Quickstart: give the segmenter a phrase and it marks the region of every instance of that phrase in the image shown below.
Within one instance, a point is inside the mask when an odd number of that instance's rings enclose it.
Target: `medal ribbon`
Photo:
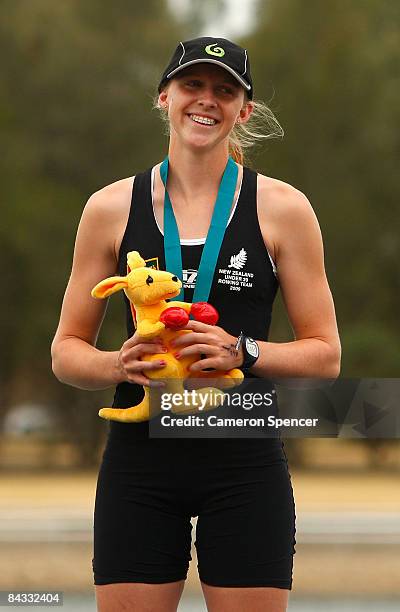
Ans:
[[[217,261],[225,232],[228,222],[236,187],[238,172],[238,168],[233,159],[229,157],[223,174],[214,208],[210,226],[202,253],[192,302],[207,302],[209,297]],[[160,166],[160,176],[165,187],[164,210],[164,246],[166,269],[177,276],[183,281],[182,257],[179,233],[170,198],[167,189],[167,185],[169,161],[167,156]],[[184,291],[183,285],[180,294],[171,300],[184,301]]]

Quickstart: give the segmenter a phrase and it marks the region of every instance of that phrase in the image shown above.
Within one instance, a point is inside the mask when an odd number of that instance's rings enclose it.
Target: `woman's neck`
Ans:
[[[196,152],[188,150],[179,150],[178,147],[170,146],[169,151],[169,162],[170,170],[168,178],[168,188],[169,192],[177,193],[183,200],[189,203],[191,199],[213,192],[218,190],[228,159],[228,151],[217,150],[217,148],[211,151],[205,152],[200,155]]]

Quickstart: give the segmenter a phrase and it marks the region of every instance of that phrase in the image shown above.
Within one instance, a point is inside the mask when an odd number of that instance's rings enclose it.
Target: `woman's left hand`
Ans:
[[[195,362],[189,368],[191,372],[200,372],[206,369],[224,370],[228,370],[239,367],[243,361],[242,351],[237,351],[235,348],[237,342],[237,338],[231,335],[220,327],[213,325],[209,325],[198,321],[190,320],[184,328],[186,330],[190,330],[190,333],[183,334],[171,342],[171,345],[175,351],[175,355],[178,359],[199,354],[207,356]]]

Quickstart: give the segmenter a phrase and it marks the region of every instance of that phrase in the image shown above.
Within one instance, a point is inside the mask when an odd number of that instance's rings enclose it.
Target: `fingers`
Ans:
[[[142,361],[141,357],[147,354],[154,354],[167,352],[167,350],[162,344],[162,339],[158,337],[148,340],[141,337],[136,333],[124,343],[120,351],[118,358],[119,367],[123,375],[125,381],[146,386],[156,387],[165,386],[162,382],[149,379],[145,374],[145,372],[156,370],[165,366],[166,362],[162,359],[153,361]]]
[[[134,371],[144,371],[160,369],[162,367],[166,365],[166,362],[162,360],[157,360],[159,361],[141,361],[133,362],[138,364],[137,369],[132,370]]]
[[[140,359],[142,356],[151,354],[166,353],[167,349],[161,344],[156,344],[142,343],[138,344],[131,348],[123,351],[122,360],[125,362],[127,362]]]
[[[211,325],[203,323],[199,321],[191,320],[189,320],[189,321],[185,326],[183,329],[191,330],[197,332],[201,332],[206,333],[217,328],[215,325]]]
[[[207,343],[211,341],[210,335],[205,333],[186,333],[188,334],[183,334],[178,337],[171,342],[171,346],[175,348],[201,342],[203,343]]]
[[[167,361],[161,359],[157,360],[147,361],[139,359],[132,359],[126,358],[123,362],[124,369],[127,374],[133,374],[137,372],[152,370],[155,370],[165,366]]]
[[[144,343],[149,344],[162,343],[162,340],[160,336],[150,339],[146,339],[142,337],[136,332],[135,332],[133,336],[131,336],[128,340],[127,339],[123,345],[126,349],[129,349],[136,345]]]
[[[125,369],[127,382],[134,383],[146,386],[155,387],[162,387],[166,385],[161,381],[154,380],[150,379],[146,376],[146,372],[157,370],[165,366],[167,363],[160,360],[158,361],[149,362],[145,361],[137,361],[133,362]]]
[[[138,384],[143,386],[154,387],[152,388],[159,387],[163,387],[166,385],[162,381],[158,381],[149,379],[145,376],[139,373],[134,374],[136,375],[130,377],[127,381],[133,384]]]
[[[206,359],[202,359],[198,361],[197,361],[190,366],[189,369],[192,373],[195,372],[201,372],[202,370],[210,368],[215,369],[219,369],[215,358],[210,358]]]
[[[219,353],[218,347],[213,345],[203,344],[196,344],[180,349],[178,355],[177,353],[179,359],[190,356],[196,355],[203,354],[211,356],[215,356]]]

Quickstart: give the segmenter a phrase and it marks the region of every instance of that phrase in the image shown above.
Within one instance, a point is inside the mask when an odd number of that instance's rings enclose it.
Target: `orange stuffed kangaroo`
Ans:
[[[136,314],[136,326],[138,334],[144,338],[149,339],[159,336],[164,346],[168,349],[168,353],[144,355],[142,359],[148,361],[164,360],[166,365],[156,370],[149,371],[146,375],[152,379],[162,379],[167,385],[162,388],[152,388],[151,394],[146,386],[144,399],[136,406],[124,409],[112,408],[102,408],[98,413],[102,418],[124,422],[138,422],[147,420],[161,412],[161,397],[163,393],[183,394],[184,389],[183,382],[189,378],[220,379],[220,387],[227,388],[239,385],[243,379],[243,372],[237,369],[226,371],[199,372],[193,375],[188,369],[192,363],[199,359],[200,355],[179,359],[175,358],[170,341],[178,335],[189,331],[168,329],[168,310],[184,309],[187,322],[191,310],[194,317],[196,309],[192,303],[174,301],[170,304],[166,300],[177,296],[180,292],[182,284],[178,278],[169,272],[156,270],[148,267],[137,251],[133,251],[127,254],[129,273],[124,277],[116,276],[103,280],[95,286],[91,293],[95,298],[105,298],[122,289],[134,307]],[[204,410],[215,408],[222,403],[224,394],[221,390],[211,387],[205,387],[186,395],[184,406],[176,406],[172,408],[173,413],[188,414],[196,412],[205,403]]]

